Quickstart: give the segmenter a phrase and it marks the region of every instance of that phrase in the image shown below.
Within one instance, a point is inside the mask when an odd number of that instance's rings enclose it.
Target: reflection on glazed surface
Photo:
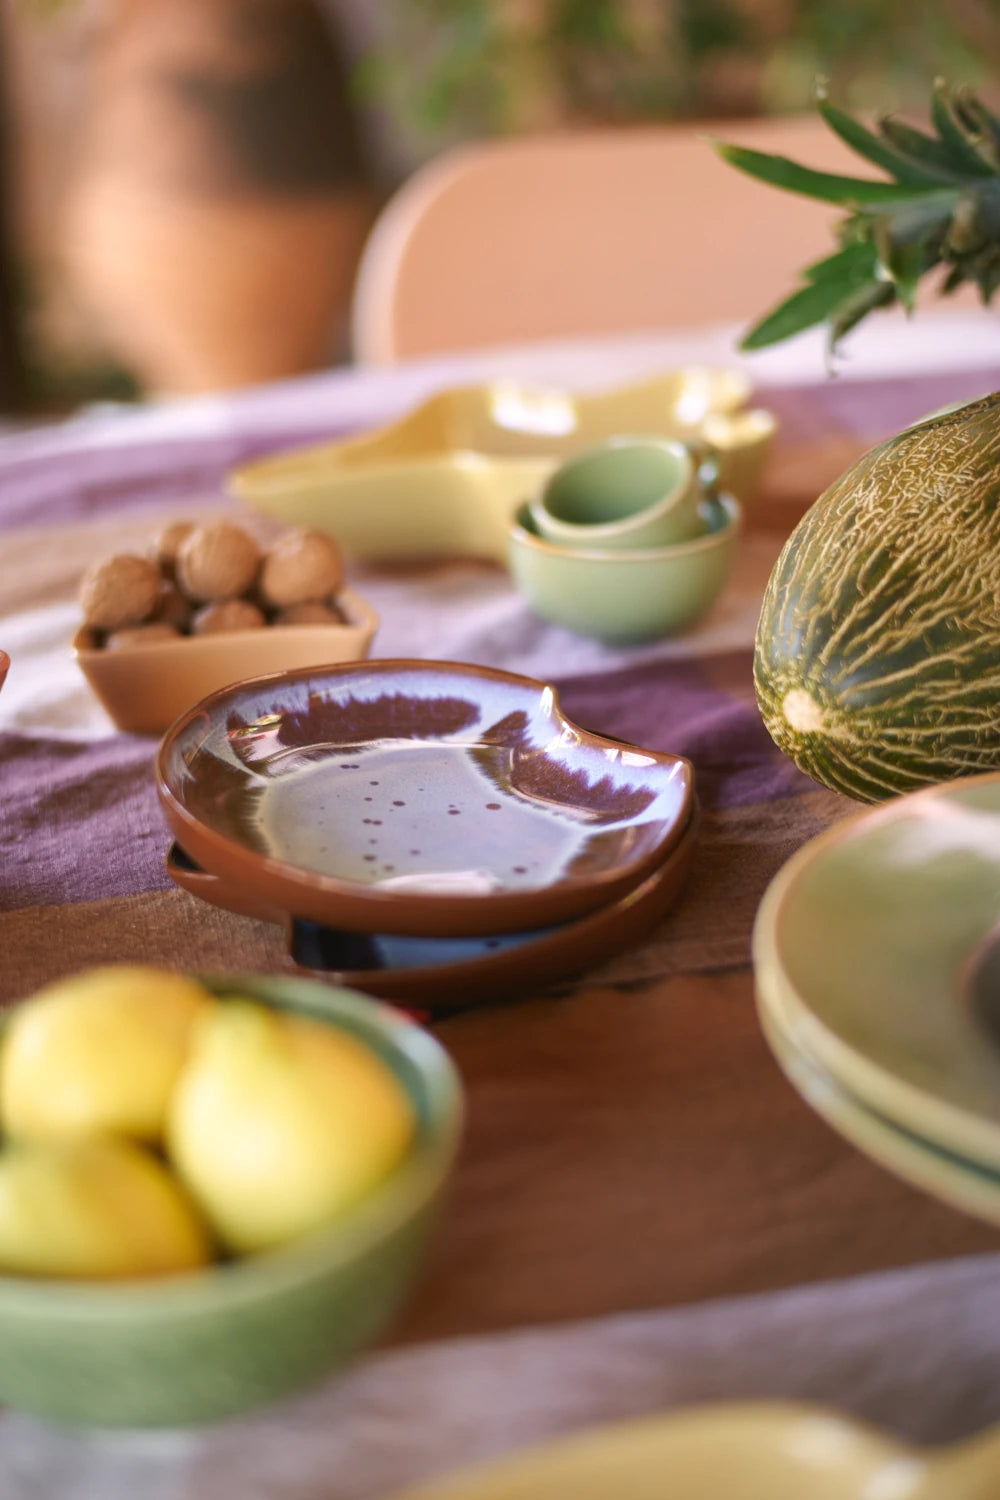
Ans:
[[[603,392],[580,394],[556,388],[528,386],[509,379],[439,392],[392,425],[334,444],[318,445],[297,455],[299,462],[334,462],[350,466],[393,458],[418,457],[458,451],[492,456],[565,455],[573,438],[587,445],[624,432],[644,432],[681,437],[699,436],[701,424],[709,417],[738,420],[749,415],[746,406],[750,392],[749,381],[737,371],[693,366]],[[276,466],[281,459],[261,460],[257,467]]]
[[[231,690],[225,709],[193,720],[172,748],[165,771],[171,790],[201,823],[259,853],[301,870],[390,891],[472,895],[545,888],[568,876],[592,876],[667,849],[682,831],[690,811],[691,772],[687,762],[588,736],[561,717],[551,690],[533,682],[468,673],[466,694],[462,676],[429,667],[390,673],[354,669],[348,677],[314,675]]]
[[[358,934],[298,920],[291,925],[290,951],[293,962],[311,971],[399,971],[463,964],[543,941],[556,929],[460,938],[417,937],[391,934]]]

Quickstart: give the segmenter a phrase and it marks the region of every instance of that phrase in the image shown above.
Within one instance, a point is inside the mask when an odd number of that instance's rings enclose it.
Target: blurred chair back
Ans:
[[[386,364],[411,356],[539,339],[673,329],[754,319],[793,290],[799,268],[836,248],[829,228],[840,217],[837,208],[761,185],[719,160],[708,141],[711,136],[783,154],[821,169],[867,175],[862,163],[814,116],[701,125],[603,129],[469,146],[450,151],[417,171],[383,210],[364,251],[354,297],[352,335],[355,358],[366,364]]]

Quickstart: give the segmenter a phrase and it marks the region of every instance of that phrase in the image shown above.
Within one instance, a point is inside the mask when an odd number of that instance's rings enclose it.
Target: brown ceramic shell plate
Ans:
[[[0,689],[2,687],[7,675],[10,664],[10,659],[7,653],[0,651]]]
[[[474,936],[531,930],[570,920],[625,895],[662,863],[691,820],[694,775],[689,761],[588,734],[563,717],[553,688],[532,679],[464,664],[398,660],[285,673],[228,687],[208,697],[171,727],[159,750],[156,779],[171,832],[196,864],[248,894],[256,905],[351,931],[432,936]]]
[[[684,886],[695,851],[698,827],[697,808],[680,841],[660,866],[624,896],[574,921],[544,930],[527,933],[461,938],[430,938],[350,933],[305,921],[287,920],[290,967],[330,982],[438,1013],[499,999],[520,997],[529,986],[539,988],[605,961],[645,938],[664,919]],[[257,908],[241,893],[191,863],[175,843],[167,855],[167,870],[178,886],[210,902],[245,915],[279,920],[278,914]]]

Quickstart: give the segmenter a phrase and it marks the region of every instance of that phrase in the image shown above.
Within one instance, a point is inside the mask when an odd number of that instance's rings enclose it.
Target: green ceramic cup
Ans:
[[[738,501],[727,496],[704,503],[705,535],[670,547],[621,551],[576,549],[554,545],[535,531],[528,502],[519,507],[508,536],[508,561],[512,578],[530,605],[540,616],[575,632],[611,643],[643,642],[678,633],[698,620],[715,602],[729,577],[737,552],[742,516]]]
[[[669,439],[616,437],[579,454],[559,466],[530,504],[530,517],[538,534],[556,545],[574,549],[615,551],[676,545],[703,535],[706,527],[699,505],[702,498],[694,458],[683,442]]]
[[[460,1083],[446,1053],[427,1032],[389,1007],[353,991],[295,978],[242,976],[207,982],[216,993],[238,993],[336,1025],[368,1043],[396,1073],[414,1104],[420,1126],[415,1147],[385,1183],[335,1225],[286,1248],[193,1273],[154,1281],[102,1284],[0,1277],[0,1402],[54,1420],[83,1426],[178,1427],[228,1417],[260,1406],[334,1372],[377,1336],[404,1298],[417,1269],[459,1142],[462,1109]]]

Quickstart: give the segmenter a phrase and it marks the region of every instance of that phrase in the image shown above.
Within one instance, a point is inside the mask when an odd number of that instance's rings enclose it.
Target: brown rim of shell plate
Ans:
[[[378,998],[422,1007],[434,1015],[523,995],[525,985],[537,991],[606,961],[647,936],[664,919],[685,886],[697,844],[700,819],[696,800],[692,816],[678,844],[652,873],[625,895],[570,922],[539,933],[522,944],[447,963],[353,969],[346,967],[312,966],[296,955],[295,920],[253,906],[243,892],[232,890],[221,878],[178,862],[175,845],[167,854],[166,867],[173,881],[184,890],[226,910],[286,925],[290,968],[300,974],[366,992]]]

